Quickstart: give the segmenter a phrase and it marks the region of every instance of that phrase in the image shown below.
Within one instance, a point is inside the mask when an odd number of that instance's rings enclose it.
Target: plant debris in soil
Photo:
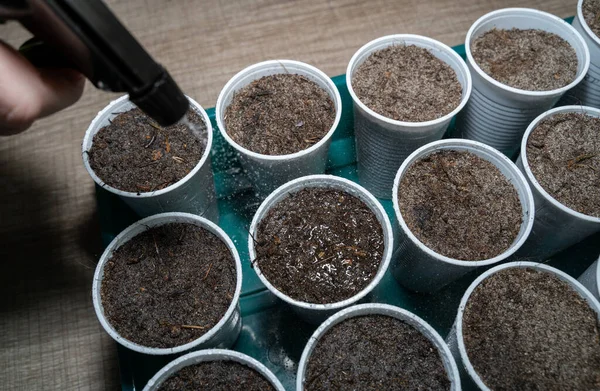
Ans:
[[[413,45],[395,45],[377,51],[370,55],[357,69],[352,77],[352,87],[361,102],[377,113],[394,120],[410,122],[421,122],[434,120],[450,113],[460,104],[462,97],[462,87],[453,69],[426,49]]]
[[[114,251],[110,260],[105,264],[101,288],[101,298],[106,318],[121,336],[140,345],[156,348],[170,348],[188,343],[200,337],[216,325],[226,312],[233,299],[237,279],[234,259],[228,248],[217,236],[203,228],[187,223],[171,223],[149,229],[139,234]]]
[[[485,384],[494,390],[600,390],[600,335],[596,313],[579,294],[566,283],[554,275],[530,268],[511,268],[500,271],[485,279],[473,292],[467,303],[463,317],[463,333],[466,350],[470,361]]]
[[[527,159],[532,172],[538,182],[551,196],[562,204],[581,213],[591,216],[600,217],[600,119],[580,113],[560,113],[545,119],[532,131],[527,142]]]
[[[494,79],[511,87],[531,91],[546,91],[561,88],[571,83],[576,78],[578,62],[576,52],[569,43],[556,34],[534,29],[523,30],[514,28],[509,30],[501,29],[492,29],[477,37],[472,43],[471,51],[474,59],[483,71]]]
[[[438,350],[433,343],[414,327],[393,317],[380,315],[369,315],[351,318],[335,325],[325,333],[317,343],[308,361],[304,383],[306,391],[335,390],[450,390],[451,385]]]
[[[158,391],[275,391],[275,388],[261,374],[245,365],[232,361],[211,361],[185,367],[174,374],[161,384]]]
[[[285,73],[262,77],[236,92],[230,105],[226,108],[224,120],[228,135],[237,143],[248,150],[265,155],[283,155],[295,153],[307,149],[321,140],[330,130],[333,125],[336,114],[334,103],[326,91],[314,82],[301,75]]]
[[[136,193],[144,193],[164,189],[185,177],[199,162],[206,148],[208,137],[206,126],[201,116],[191,109],[187,115],[190,122],[198,128],[201,138],[194,135],[186,125],[178,124],[162,128],[139,109],[135,108],[118,115],[111,120],[111,124],[99,130],[93,139],[92,145],[88,153],[90,166],[102,181],[119,190]]]
[[[582,10],[583,16],[585,21],[588,26],[596,36],[600,36],[600,0],[584,0],[582,6]]]
[[[382,261],[384,246],[383,228],[375,215],[363,201],[343,191],[324,188],[309,188],[292,193],[272,207],[258,225],[255,247],[257,256],[254,261],[267,280],[277,289],[295,300],[317,304],[335,303],[350,298],[365,288],[372,280],[376,274]]]
[[[401,214],[411,232],[428,247],[438,253],[454,259],[473,261],[493,258],[508,249],[517,237],[522,223],[522,208],[516,189],[493,164],[470,152],[446,150],[433,153],[413,163],[402,178],[399,188],[398,197]]]

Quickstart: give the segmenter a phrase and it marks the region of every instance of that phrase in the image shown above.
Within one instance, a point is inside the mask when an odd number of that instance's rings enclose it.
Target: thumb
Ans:
[[[80,97],[83,91],[84,77],[76,71],[71,69],[37,69],[19,53],[11,47],[0,41],[0,135],[6,135],[18,133],[28,128],[38,118],[46,116],[63,109],[76,102]]]

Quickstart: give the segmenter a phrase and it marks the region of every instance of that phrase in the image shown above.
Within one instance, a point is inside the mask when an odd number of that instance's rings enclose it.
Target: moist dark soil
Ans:
[[[236,272],[234,259],[226,245],[216,236],[203,228],[183,223],[171,223],[144,231],[117,249],[105,266],[101,289],[101,296],[105,314],[109,322],[121,336],[144,347],[169,348],[185,344],[199,338],[217,324],[226,312],[232,301],[236,286]]]
[[[462,97],[462,87],[457,78],[455,71],[448,65],[423,48],[412,45],[396,45],[374,52],[358,67],[352,78],[352,87],[361,102],[377,113],[395,120],[410,122],[422,122],[437,119],[451,112],[460,104]]]
[[[596,313],[589,306],[567,283],[548,273],[529,268],[510,268],[496,273],[483,281],[473,292],[466,305],[463,321],[463,333],[467,354],[476,371],[487,386],[494,390],[600,390],[600,335]]]
[[[545,91],[557,89],[568,85],[576,78],[578,61],[575,51],[568,42],[555,34],[533,29],[522,30],[513,28],[509,30],[499,29],[493,29],[476,38],[472,43],[471,51],[474,59],[481,69],[495,80],[512,87],[524,90],[535,91]]]
[[[242,364],[231,361],[211,361],[185,367],[180,370],[167,379],[160,387],[158,391],[275,391],[275,388],[260,374],[256,371]]]
[[[600,119],[579,113],[565,113],[554,115],[540,122],[531,133],[527,143],[527,158],[532,172],[539,183],[551,196],[562,204],[581,213],[600,218]]]
[[[326,91],[317,84],[302,75],[290,74],[277,74],[263,77],[240,89],[234,96],[230,105],[226,108],[224,120],[228,135],[238,144],[251,151],[266,155],[283,155],[295,153],[307,149],[321,140],[331,129],[336,115],[334,103]]]
[[[410,166],[400,183],[398,198],[401,214],[411,232],[428,247],[438,253],[454,259],[472,261],[490,259],[500,254],[509,248],[518,235],[522,221],[522,208],[516,189],[494,165],[470,152],[445,150],[431,154],[417,161]]]
[[[194,135],[186,125],[178,124],[162,128],[139,109],[135,108],[116,116],[109,125],[99,130],[94,137],[92,147],[88,152],[90,165],[98,177],[107,184],[120,190],[137,193],[150,192],[163,189],[175,183],[187,175],[199,162],[206,148],[208,137],[206,127],[201,116],[191,109],[187,114],[189,121],[197,127],[201,138]]]
[[[309,359],[305,380],[306,391],[331,390],[437,390],[450,390],[451,385],[438,350],[433,343],[413,327],[400,320],[388,316],[372,315],[348,319],[330,328],[318,342]]]
[[[324,304],[338,302],[349,298],[360,292],[372,281],[378,270],[383,257],[384,245],[383,229],[374,214],[365,203],[350,194],[337,190],[318,188],[310,188],[293,193],[272,207],[257,228],[256,247],[257,257],[255,261],[266,278],[273,286],[293,299],[314,304]]]
[[[585,21],[588,26],[596,36],[600,36],[600,0],[585,0],[582,5],[582,10],[583,16]]]

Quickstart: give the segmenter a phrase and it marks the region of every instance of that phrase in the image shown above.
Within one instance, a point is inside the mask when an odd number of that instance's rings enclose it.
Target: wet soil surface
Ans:
[[[102,302],[107,319],[120,335],[133,342],[148,347],[169,348],[185,344],[199,338],[217,324],[226,312],[232,301],[236,286],[236,272],[234,259],[228,248],[218,237],[206,230],[191,224],[171,223],[144,231],[117,249],[105,266],[101,289]]]
[[[457,78],[455,71],[448,65],[436,57],[427,50],[413,45],[395,45],[390,47],[374,52],[357,68],[352,78],[352,87],[361,102],[377,113],[395,120],[410,122],[422,122],[437,119],[451,112],[460,104],[462,96],[462,87]]]
[[[309,188],[291,194],[274,206],[260,222],[256,239],[257,264],[268,281],[279,290],[294,299],[308,303],[323,304],[338,302],[351,297],[363,290],[372,280],[378,271],[384,253],[384,239],[382,227],[375,215],[363,201],[349,194],[338,190],[318,188]]]
[[[160,386],[159,391],[275,391],[275,388],[260,374],[256,371],[242,364],[231,361],[212,361],[184,367],[169,378]]]
[[[515,88],[532,91],[545,91],[557,89],[568,85],[576,78],[578,61],[576,53],[569,43],[557,35],[540,30],[530,29],[526,30],[514,29],[507,30],[501,29],[492,29],[478,37],[472,42],[471,51],[475,61],[483,71],[496,80],[502,83]]]
[[[561,113],[545,119],[533,130],[527,142],[527,159],[532,172],[540,185],[555,199],[564,205],[581,213],[592,216],[600,217],[600,119],[579,113]]]
[[[454,259],[473,261],[489,259],[500,254],[509,248],[518,235],[522,221],[522,208],[516,189],[494,165],[470,152],[445,150],[433,153],[417,161],[410,166],[400,183],[398,198],[401,214],[411,232],[425,245],[438,253]]]
[[[467,354],[476,371],[488,387],[495,390],[600,390],[600,335],[596,313],[587,304],[567,283],[550,274],[529,268],[512,268],[503,270],[484,280],[474,291],[467,303],[464,314],[463,333]]]
[[[88,153],[90,166],[101,180],[112,187],[128,192],[143,193],[164,189],[185,177],[199,162],[206,148],[208,137],[206,126],[201,116],[192,110],[188,111],[188,118],[197,128],[201,137],[195,136],[186,125],[178,124],[162,128],[139,109],[135,108],[116,116],[110,125],[100,129],[94,137],[92,146]]]
[[[305,380],[306,391],[335,390],[450,390],[451,385],[439,353],[433,343],[413,327],[395,318],[379,315],[372,315],[350,318],[330,328],[317,344],[309,360]]]
[[[278,74],[263,77],[240,89],[234,96],[231,103],[225,110],[224,120],[228,135],[238,144],[251,151],[266,155],[283,155],[295,153],[307,149],[321,140],[330,130],[334,122],[336,114],[334,103],[327,92],[316,83],[301,75],[291,74]]]

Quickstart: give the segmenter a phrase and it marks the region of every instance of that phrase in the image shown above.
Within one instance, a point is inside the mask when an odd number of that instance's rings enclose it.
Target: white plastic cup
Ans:
[[[349,92],[353,100],[354,114],[354,122],[359,182],[378,198],[390,199],[392,195],[392,188],[395,174],[406,157],[419,147],[433,141],[441,139],[449,125],[450,121],[465,105],[470,96],[472,86],[471,75],[463,59],[451,48],[440,42],[423,36],[407,34],[398,34],[378,38],[361,47],[352,57],[347,68],[346,81]],[[462,87],[462,96],[460,104],[451,112],[437,119],[423,122],[409,122],[394,120],[377,113],[362,103],[352,88],[352,78],[359,67],[372,53],[394,45],[413,45],[424,48],[453,69]]]
[[[219,349],[212,349],[208,350],[203,350],[186,354],[171,362],[164,367],[152,377],[142,391],[155,391],[159,389],[163,382],[182,369],[186,367],[196,365],[203,362],[224,361],[230,361],[242,364],[257,372],[265,378],[273,387],[277,391],[285,391],[284,387],[271,371],[258,361],[251,357],[235,351]]]
[[[551,14],[534,9],[520,8],[507,8],[488,13],[480,18],[472,25],[467,34],[465,44],[468,65],[473,77],[473,90],[471,98],[465,108],[457,117],[456,129],[465,138],[485,143],[512,157],[518,151],[519,143],[527,126],[535,117],[554,106],[564,93],[580,83],[588,71],[590,63],[590,53],[582,36],[570,25],[563,20]],[[502,29],[537,29],[556,34],[569,43],[576,52],[578,62],[576,79],[564,87],[548,91],[529,91],[511,87],[497,81],[483,71],[476,62],[471,51],[471,46],[475,39],[493,28]]]
[[[554,275],[566,283],[580,295],[597,314],[600,314],[600,304],[588,290],[576,280],[567,274],[557,269],[544,264],[529,262],[512,262],[497,266],[487,271],[478,277],[469,287],[466,291],[460,303],[456,319],[446,341],[458,364],[461,375],[463,386],[466,389],[474,385],[479,389],[485,391],[491,391],[483,382],[475,370],[468,358],[463,337],[463,314],[469,299],[476,287],[484,280],[493,274],[505,269],[514,268],[531,268]]]
[[[262,282],[270,292],[289,305],[304,320],[313,324],[318,324],[336,312],[361,300],[365,299],[379,283],[387,270],[393,252],[393,234],[390,221],[384,209],[374,196],[361,186],[347,179],[330,175],[312,175],[293,180],[283,185],[270,194],[262,203],[254,216],[250,226],[248,243],[250,259],[253,263],[257,256],[254,241],[257,235],[257,228],[261,221],[267,214],[271,208],[291,194],[307,188],[321,188],[339,190],[356,197],[366,204],[376,217],[382,228],[384,239],[384,251],[378,271],[371,282],[362,290],[350,298],[335,303],[317,304],[304,302],[293,299],[273,286],[260,271],[260,261],[254,264],[254,269]]]
[[[498,151],[484,144],[474,141],[458,139],[449,139],[433,142],[420,148],[408,157],[399,169],[395,179],[393,191],[393,204],[396,217],[401,228],[398,248],[394,255],[391,270],[397,281],[409,290],[426,293],[434,292],[467,273],[475,269],[487,267],[508,259],[523,245],[532,230],[534,219],[534,202],[532,193],[524,177],[512,161]],[[398,198],[399,187],[402,179],[412,164],[418,160],[436,152],[444,150],[461,151],[470,152],[491,163],[499,170],[514,187],[517,192],[522,208],[522,224],[517,237],[509,248],[502,253],[490,259],[475,261],[458,260],[445,256],[434,251],[421,242],[409,229],[401,213]]]
[[[531,133],[543,119],[559,113],[584,113],[591,116],[600,117],[600,110],[591,107],[573,106],[564,106],[547,111],[536,118],[528,127],[521,142],[521,152],[516,164],[526,177],[532,191],[535,202],[535,220],[532,232],[524,246],[518,251],[518,256],[531,260],[543,260],[597,232],[600,231],[600,218],[583,214],[565,206],[552,197],[539,183],[534,176],[529,165],[527,153],[527,143]]]
[[[350,307],[335,314],[322,323],[319,327],[313,334],[305,347],[299,364],[296,381],[296,391],[303,391],[306,372],[311,355],[319,341],[332,327],[346,320],[356,317],[372,315],[380,315],[389,316],[400,320],[415,328],[429,340],[433,344],[440,355],[449,380],[451,384],[450,390],[455,391],[460,391],[461,387],[460,378],[457,365],[448,347],[442,338],[429,324],[419,317],[408,311],[394,306],[383,304],[362,304]]]
[[[325,173],[328,152],[332,136],[340,121],[342,106],[340,94],[332,80],[324,73],[315,67],[301,62],[289,60],[271,60],[249,66],[238,73],[224,86],[219,95],[216,106],[216,118],[218,127],[224,139],[236,150],[241,163],[256,191],[263,198],[279,186],[293,179],[307,175]],[[291,154],[281,155],[267,155],[254,152],[238,144],[228,135],[224,119],[226,108],[230,105],[235,94],[242,88],[263,77],[272,75],[287,73],[301,75],[314,82],[326,92],[334,103],[335,111],[335,119],[330,129],[323,138],[309,148]]]
[[[587,24],[583,16],[582,8],[583,0],[578,0],[577,13],[573,22],[573,26],[581,35],[586,43],[590,53],[590,67],[585,77],[573,90],[566,94],[565,101],[592,107],[600,108],[600,39],[592,31]]]
[[[201,215],[213,221],[218,222],[218,213],[217,200],[211,166],[210,152],[213,140],[212,125],[206,112],[197,102],[188,97],[190,108],[202,117],[207,130],[207,141],[206,148],[200,160],[192,170],[184,177],[175,183],[160,190],[139,193],[120,190],[105,183],[98,177],[90,165],[88,152],[92,146],[94,137],[99,130],[109,125],[111,120],[119,114],[137,107],[129,99],[128,94],[113,101],[97,114],[86,131],[82,145],[82,155],[84,164],[89,174],[96,184],[112,193],[117,195],[129,205],[139,216],[144,217],[163,212],[186,212]]]
[[[241,330],[241,318],[239,302],[242,282],[242,269],[239,255],[233,243],[224,231],[211,221],[193,214],[174,212],[170,212],[151,216],[134,223],[115,237],[102,254],[95,271],[92,290],[93,305],[98,319],[105,330],[116,342],[129,349],[143,354],[155,356],[178,354],[193,350],[221,347],[231,347],[235,342]],[[188,343],[170,348],[159,348],[143,346],[122,337],[105,316],[101,296],[101,288],[105,265],[112,257],[114,251],[139,234],[151,228],[161,226],[170,223],[181,223],[192,224],[205,229],[214,234],[225,243],[235,261],[236,275],[236,287],[231,303],[223,316],[217,324],[200,337]]]
[[[594,296],[598,300],[600,300],[600,266],[599,268],[600,263],[597,259],[577,280],[590,291]]]

